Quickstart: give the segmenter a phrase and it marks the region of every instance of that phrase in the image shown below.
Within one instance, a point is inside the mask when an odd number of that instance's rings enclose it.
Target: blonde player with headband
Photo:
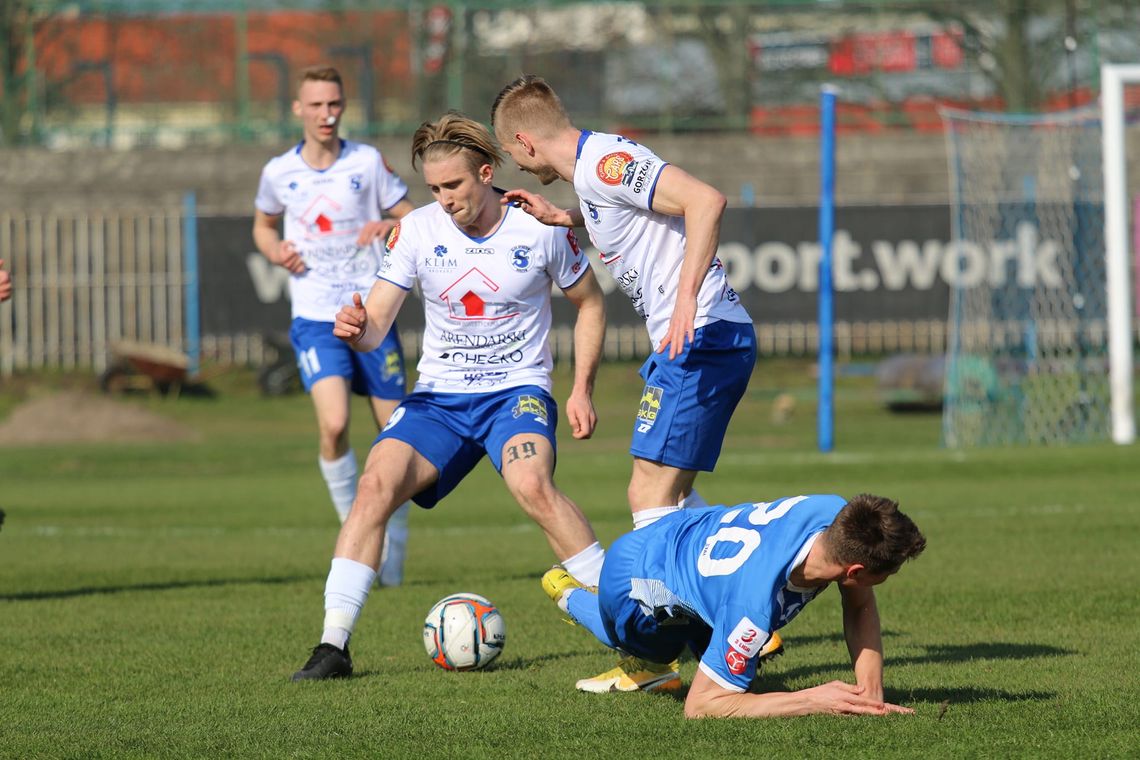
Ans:
[[[378,345],[415,282],[419,281],[425,313],[424,347],[415,389],[394,412],[368,457],[356,501],[340,533],[325,589],[325,623],[320,642],[294,681],[347,677],[353,671],[347,643],[373,583],[382,540],[394,509],[407,498],[428,509],[447,496],[486,454],[501,475],[508,492],[542,529],[559,562],[585,584],[597,584],[605,554],[580,509],[553,484],[558,407],[551,393],[552,356],[547,341],[551,323],[551,288],[557,285],[579,310],[574,330],[574,382],[565,410],[575,438],[590,438],[597,421],[591,398],[605,330],[604,297],[571,231],[543,225],[519,209],[501,203],[503,193],[492,185],[500,154],[485,126],[453,111],[435,123],[423,123],[413,138],[413,162],[422,161],[422,175],[436,202],[411,212],[390,232],[379,277],[363,302],[359,295],[337,315],[335,334],[358,351],[371,351]]]
[[[406,198],[407,186],[388,166],[377,149],[339,137],[339,124],[345,108],[342,79],[336,69],[313,67],[302,73],[293,111],[301,122],[304,137],[298,145],[269,162],[263,170],[257,195],[253,237],[258,249],[269,261],[288,270],[293,319],[290,334],[305,388],[313,400],[319,428],[319,466],[341,523],[346,520],[357,489],[357,460],[348,440],[352,393],[368,396],[377,427],[381,429],[405,393],[404,358],[394,324],[377,349],[364,355],[351,351],[331,334],[337,309],[351,302],[352,293],[371,287],[379,261],[379,243],[395,223],[382,215],[399,219],[415,208]],[[402,581],[409,508],[407,504],[394,520],[380,580],[383,585],[397,585]],[[284,238],[278,230],[284,216]]]

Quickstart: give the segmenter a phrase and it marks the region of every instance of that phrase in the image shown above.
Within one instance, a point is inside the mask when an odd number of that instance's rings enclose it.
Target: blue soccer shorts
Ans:
[[[525,385],[484,393],[451,393],[417,392],[411,394],[398,406],[375,442],[390,438],[406,442],[440,471],[437,481],[412,499],[423,508],[432,508],[457,486],[486,454],[500,474],[502,467],[502,449],[509,439],[522,433],[534,433],[545,437],[556,452],[555,432],[558,414],[557,404],[547,391],[537,386]]]
[[[296,318],[291,323],[290,336],[306,393],[319,380],[329,376],[343,377],[350,380],[352,393],[390,400],[399,400],[405,396],[405,367],[402,349],[395,324],[391,328],[379,347],[368,353],[358,352],[333,335],[333,323]]]
[[[660,539],[658,532],[642,529],[625,534],[617,539],[606,553],[599,585],[598,607],[603,636],[594,633],[600,640],[629,654],[658,663],[671,663],[688,647],[699,658],[707,647],[712,628],[699,619],[679,618],[666,618],[660,621],[644,610],[639,602],[633,598],[632,577],[635,567],[645,554],[647,541]],[[573,594],[570,599],[570,611],[573,617],[576,610],[574,603],[581,594]],[[593,629],[584,619],[582,623]]]
[[[645,383],[635,421],[630,453],[636,457],[685,470],[712,471],[718,459],[731,415],[745,393],[756,359],[756,339],[752,324],[716,321],[697,328],[694,339],[677,358],[670,360],[667,352],[651,354],[639,371]]]

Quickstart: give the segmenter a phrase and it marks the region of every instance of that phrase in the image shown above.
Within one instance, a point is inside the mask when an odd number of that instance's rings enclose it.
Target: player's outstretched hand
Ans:
[[[395,220],[387,219],[367,222],[361,230],[356,242],[357,246],[362,247],[370,245],[378,239],[385,238],[396,224]]]
[[[295,245],[292,241],[287,240],[283,240],[279,242],[270,259],[273,263],[283,267],[294,274],[300,274],[306,271],[306,266]]]
[[[3,269],[4,261],[0,258],[0,302],[6,301],[11,297],[13,288],[10,273]]]
[[[556,206],[541,195],[522,189],[514,189],[506,192],[502,200],[503,204],[512,203],[544,224],[551,226],[573,227],[573,223],[570,215],[567,211]]]
[[[597,417],[595,409],[589,395],[582,393],[572,393],[569,397],[566,404],[566,413],[574,439],[589,439],[595,430],[597,422]]]
[[[668,347],[669,351],[668,358],[671,360],[684,351],[687,342],[691,344],[695,337],[695,331],[696,299],[678,298],[675,304],[670,323],[666,335],[656,349],[657,353],[663,353]]]
[[[355,344],[362,338],[367,328],[368,316],[359,293],[353,293],[353,306],[343,306],[336,316],[333,331],[334,336],[350,344]]]
[[[837,680],[804,690],[800,693],[809,698],[814,712],[839,715],[885,715],[890,713],[913,714],[911,709],[882,702],[864,695],[865,687],[850,684]]]

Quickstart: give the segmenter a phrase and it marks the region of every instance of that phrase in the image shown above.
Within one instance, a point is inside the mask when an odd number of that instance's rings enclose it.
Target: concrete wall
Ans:
[[[178,205],[185,190],[196,190],[201,213],[238,215],[250,213],[261,167],[269,158],[289,148],[285,144],[274,146],[236,146],[176,151],[151,149],[56,152],[40,149],[0,151],[0,209],[37,210],[91,208],[131,208]],[[764,138],[739,134],[704,134],[683,136],[651,136],[644,141],[661,156],[722,190],[733,206],[745,205],[750,185],[757,206],[812,206],[818,198],[818,141],[813,138]],[[840,204],[897,204],[946,202],[949,190],[944,140],[940,134],[897,133],[884,136],[840,136],[837,151],[837,199]],[[410,184],[412,201],[420,205],[431,197],[411,168],[408,137],[374,140],[395,170]],[[497,185],[540,188],[528,175],[522,175],[509,163],[499,170]],[[557,183],[541,191],[560,204],[569,205],[575,201],[567,183]]]

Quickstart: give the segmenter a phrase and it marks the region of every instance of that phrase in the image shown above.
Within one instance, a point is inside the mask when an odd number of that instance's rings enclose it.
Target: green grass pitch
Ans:
[[[806,363],[761,361],[746,400],[735,416],[718,470],[698,481],[709,502],[739,503],[801,493],[870,491],[897,498],[928,536],[928,551],[879,590],[889,699],[914,707],[913,717],[686,721],[676,696],[575,693],[573,681],[611,667],[615,659],[581,629],[566,624],[540,590],[539,577],[553,560],[542,536],[512,502],[486,463],[435,511],[413,513],[406,585],[372,593],[352,644],[358,676],[344,682],[294,685],[287,680],[320,636],[323,586],[337,525],[316,466],[315,425],[307,397],[261,399],[245,376],[216,377],[217,399],[132,400],[200,432],[197,442],[0,448],[0,507],[7,512],[0,542],[0,758],[241,757],[527,757],[1133,757],[1140,745],[1136,700],[1140,690],[1140,460],[1135,447],[1027,448],[957,452],[938,447],[939,416],[886,412],[867,378],[846,378],[838,386],[836,452],[815,453],[813,388]],[[634,364],[605,365],[598,380],[599,433],[588,443],[562,438],[557,481],[587,512],[605,545],[630,526],[624,491],[631,464],[626,449],[641,385]],[[500,607],[507,623],[507,648],[491,670],[461,674],[437,670],[422,650],[421,620],[437,598],[459,590],[484,594]],[[767,689],[795,689],[850,675],[835,590],[828,590],[784,631],[788,652],[763,672]],[[789,424],[773,424],[771,402],[782,391],[799,401]],[[354,419],[354,447],[362,457],[372,438],[362,401]],[[0,393],[0,418],[20,400],[12,390]],[[568,370],[558,369],[556,397],[566,393]],[[681,675],[691,680],[696,663],[686,660]]]

